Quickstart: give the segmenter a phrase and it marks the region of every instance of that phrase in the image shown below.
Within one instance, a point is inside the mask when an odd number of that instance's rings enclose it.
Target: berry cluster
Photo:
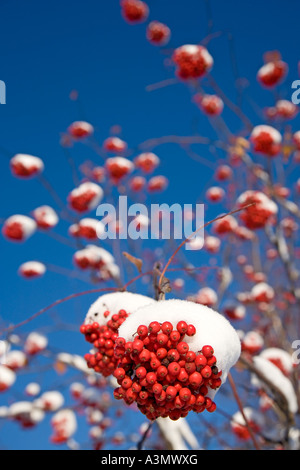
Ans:
[[[124,310],[120,310],[118,314],[113,314],[105,325],[99,325],[99,323],[95,322],[91,324],[85,324],[80,327],[80,332],[85,335],[86,341],[93,344],[94,348],[97,350],[94,354],[89,353],[84,356],[85,359],[89,368],[93,368],[96,372],[100,373],[105,377],[106,377],[112,374],[117,366],[118,360],[114,355],[114,349],[116,340],[118,337],[118,329],[128,316],[128,313]],[[110,311],[105,311],[103,315],[105,319],[110,315]]]
[[[147,18],[149,13],[149,9],[147,5],[147,4],[140,0],[121,0],[121,3],[122,13],[125,19],[130,23],[137,23],[145,21]]]
[[[188,343],[184,340],[185,336],[194,336],[196,332],[194,325],[181,321],[177,323],[176,329],[174,329],[172,323],[167,321],[160,323],[153,320],[148,326],[140,325],[137,329],[137,334],[132,342],[120,337],[116,338],[116,346],[114,352],[115,358],[119,359],[118,367],[113,371],[119,385],[114,391],[114,397],[119,400],[123,399],[128,406],[135,402],[142,413],[150,420],[154,420],[159,417],[168,417],[173,420],[185,417],[191,410],[199,413],[205,410],[212,412],[216,410],[216,404],[207,396],[209,388],[214,390],[220,387],[222,371],[218,370],[213,348],[209,345],[203,346],[201,351],[195,352],[190,349]]]
[[[196,45],[185,45],[180,47],[175,50],[173,56],[173,60],[177,67],[177,76],[183,80],[190,79],[201,78],[204,74],[210,70],[213,64],[213,60],[211,56],[205,47]]]

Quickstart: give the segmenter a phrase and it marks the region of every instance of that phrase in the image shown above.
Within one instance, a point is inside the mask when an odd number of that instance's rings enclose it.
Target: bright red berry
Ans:
[[[214,349],[209,345],[206,345],[202,347],[202,351],[203,355],[207,358],[211,357],[214,353]]]

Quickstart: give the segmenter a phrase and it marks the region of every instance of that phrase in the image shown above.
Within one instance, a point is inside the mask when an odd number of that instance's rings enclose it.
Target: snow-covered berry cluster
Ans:
[[[175,326],[169,321],[161,323],[152,320],[148,326],[142,324],[137,328],[136,335],[133,341],[127,341],[120,336],[116,341],[115,355],[120,361],[114,373],[119,385],[114,392],[115,399],[123,399],[129,405],[136,402],[139,409],[151,420],[161,417],[168,417],[173,420],[185,417],[191,410],[199,413],[205,410],[212,412],[216,410],[216,405],[208,395],[209,388],[214,390],[220,387],[222,382],[221,377],[222,373],[216,365],[217,360],[215,356],[213,347],[209,345],[203,345],[202,349],[197,353],[191,350],[184,338],[196,335],[196,327],[181,320]]]
[[[199,78],[206,74],[212,68],[213,64],[213,59],[212,57],[204,46],[196,45],[191,45],[189,44],[181,46],[175,50],[173,56],[173,60],[177,67],[177,74],[179,78],[186,80]]]
[[[122,323],[127,318],[128,314],[125,310],[121,310],[112,316],[105,325],[101,325],[97,322],[90,324],[83,324],[80,328],[80,332],[85,335],[86,341],[93,344],[95,352],[89,353],[84,356],[89,368],[93,368],[97,372],[106,377],[113,373],[117,364],[117,360],[114,355],[114,350],[115,342],[118,337],[118,330]],[[102,316],[106,318],[110,315],[110,311],[105,311]]]

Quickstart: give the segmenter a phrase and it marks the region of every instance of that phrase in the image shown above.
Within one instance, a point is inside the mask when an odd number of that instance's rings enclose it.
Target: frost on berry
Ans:
[[[233,414],[231,422],[230,421],[232,431],[236,435],[238,439],[245,441],[249,440],[252,437],[248,428],[249,426],[254,433],[260,432],[264,424],[264,419],[262,415],[257,411],[250,407],[245,407],[243,409],[244,417],[240,410]],[[245,421],[244,416],[246,417],[247,423]]]
[[[247,190],[240,195],[237,200],[238,207],[249,206],[244,209],[240,212],[240,218],[248,229],[255,230],[265,227],[277,214],[278,210],[277,204],[272,200],[265,194],[260,191],[251,190]]]
[[[259,125],[254,127],[252,131],[250,136],[250,140],[252,144],[254,152],[262,154],[269,157],[274,157],[280,152],[281,148],[281,144],[282,138],[280,133],[274,127],[266,125]]]
[[[25,341],[24,347],[24,351],[28,354],[31,355],[35,355],[44,350],[45,350],[48,344],[48,340],[46,336],[40,333],[36,332],[31,332],[27,337]]]
[[[286,351],[280,348],[275,347],[267,348],[260,352],[259,356],[270,361],[272,363],[279,368],[279,369],[284,375],[288,377],[292,374],[293,370],[296,365],[293,361],[293,356]]]
[[[53,429],[53,433],[51,437],[51,441],[56,444],[61,444],[67,442],[76,431],[77,429],[77,422],[76,415],[73,410],[67,409],[63,409],[54,414],[51,420],[51,425]]]
[[[37,261],[29,261],[24,263],[19,267],[18,271],[19,275],[23,277],[28,279],[35,278],[43,276],[46,271],[46,267],[44,264]]]
[[[4,223],[2,228],[2,232],[5,238],[11,241],[18,242],[24,242],[35,233],[37,227],[36,223],[32,218],[22,215],[17,214],[8,218]]]
[[[41,409],[45,411],[51,411],[53,412],[58,410],[63,406],[64,402],[64,396],[58,391],[54,390],[52,391],[48,391],[43,393],[40,397],[36,399],[33,403],[36,407]]]
[[[100,186],[92,182],[87,182],[83,183],[76,188],[71,191],[68,196],[68,201],[70,205],[73,210],[80,213],[85,212],[91,211],[92,209],[96,208],[102,199],[103,195],[103,191]]]
[[[14,371],[4,365],[0,365],[0,392],[3,392],[10,388],[15,382],[16,380],[16,375]]]
[[[213,59],[212,57],[204,46],[187,44],[179,47],[174,52],[173,56],[173,60],[177,67],[177,73],[178,77],[184,80],[200,78],[210,71],[213,65]]]
[[[43,410],[36,406],[34,402],[24,401],[20,401],[12,404],[8,409],[8,417],[13,420],[19,423],[21,427],[25,429],[34,427],[36,425],[44,419],[45,414]]]
[[[270,383],[281,393],[285,400],[288,409],[292,414],[297,413],[298,409],[298,403],[294,388],[292,382],[281,371],[278,366],[273,363],[268,359],[259,355],[252,358],[254,367],[258,370],[262,377],[262,379],[257,376],[256,374],[252,374],[251,379],[251,384],[256,388],[260,390],[264,390],[268,394],[272,393],[273,391],[269,389],[267,384]]]
[[[117,137],[109,137],[104,141],[103,145],[104,149],[108,152],[115,153],[123,153],[127,148],[127,143],[121,139]]]
[[[93,126],[89,123],[85,121],[74,121],[68,128],[68,132],[71,137],[76,140],[79,140],[92,136],[94,132],[94,130]]]
[[[135,167],[141,170],[145,173],[150,173],[154,171],[154,170],[160,163],[159,157],[155,154],[151,152],[145,152],[140,154],[134,159],[134,161]]]
[[[166,25],[160,22],[156,21],[151,21],[153,22],[150,22],[147,28],[146,35],[148,40],[153,44],[159,46],[163,46],[167,44],[169,42],[171,34],[170,28]]]
[[[288,71],[288,65],[284,61],[280,60],[276,60],[267,62],[258,70],[257,75],[257,79],[261,84],[263,86],[267,88],[272,88],[279,84],[285,77]]]
[[[127,317],[138,308],[155,302],[154,300],[142,295],[125,292],[106,294],[100,297],[92,304],[80,329],[81,333],[85,335],[85,340],[93,345],[93,350],[85,355],[85,359],[89,368],[91,368],[106,377],[112,374],[117,365],[118,359],[114,353],[115,346],[119,347],[116,343],[118,336],[118,330]],[[123,344],[120,348],[123,352]]]
[[[114,374],[119,385],[114,392],[115,399],[122,399],[129,405],[135,402],[141,411],[150,421],[162,416],[174,420],[184,417],[191,411],[199,413],[205,410],[212,413],[216,408],[213,399],[222,382],[225,382],[230,368],[235,364],[239,357],[241,349],[239,337],[228,321],[221,315],[210,308],[187,301],[179,300],[167,300],[141,308],[127,318],[120,327],[118,342],[123,342],[123,351],[117,351],[119,362]]]
[[[59,220],[59,219],[57,214],[52,207],[45,205],[37,208],[33,211],[32,215],[36,222],[39,229],[46,230],[50,229],[54,227],[58,224]]]
[[[12,350],[6,353],[3,363],[3,364],[10,369],[14,371],[21,369],[27,365],[27,358],[24,352],[22,351],[16,350]]]
[[[44,165],[43,161],[39,158],[31,155],[23,154],[16,154],[10,161],[10,167],[12,172],[14,176],[21,178],[30,178],[35,176],[44,171]]]
[[[124,178],[132,172],[134,168],[134,164],[129,160],[126,158],[119,156],[115,156],[117,157],[111,157],[106,160],[105,164],[105,168],[113,184],[117,184]]]
[[[113,279],[117,279],[119,276],[119,268],[115,262],[114,257],[106,250],[96,245],[88,245],[82,249],[75,252],[73,258],[74,263],[79,269],[84,270],[92,270],[95,275],[95,279],[100,280],[98,281]],[[97,228],[98,231],[98,225]]]

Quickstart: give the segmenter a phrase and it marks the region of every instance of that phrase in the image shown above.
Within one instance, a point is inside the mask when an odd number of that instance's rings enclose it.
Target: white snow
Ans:
[[[86,316],[84,324],[90,324],[96,322],[101,325],[106,324],[113,314],[117,313],[122,309],[131,314],[139,308],[150,304],[154,304],[156,301],[149,297],[139,294],[128,292],[118,292],[114,293],[111,293],[100,296],[91,306]],[[109,317],[104,318],[103,313],[108,310],[110,313]]]
[[[197,331],[195,335],[191,337],[186,336],[185,340],[189,345],[190,349],[196,352],[200,351],[204,345],[211,345],[214,349],[217,360],[217,366],[222,372],[222,382],[225,382],[230,369],[237,361],[241,352],[241,345],[239,337],[237,333],[227,319],[209,307],[183,300],[173,299],[169,300],[165,300],[140,308],[130,315],[120,327],[119,332],[119,337],[124,337],[126,341],[132,341],[134,333],[137,331],[138,326],[143,324],[147,326],[153,321],[163,322],[168,320],[176,327],[177,323],[182,320],[194,325]],[[213,397],[217,391],[211,391],[210,397]]]
[[[296,413],[298,410],[297,398],[292,384],[290,380],[279,370],[279,368],[272,363],[267,359],[256,355],[253,359],[253,364],[261,374],[277,388],[278,388],[285,397],[288,405],[289,411],[292,413]],[[253,386],[264,389],[268,393],[269,389],[267,385],[253,373],[251,377],[251,382]]]

